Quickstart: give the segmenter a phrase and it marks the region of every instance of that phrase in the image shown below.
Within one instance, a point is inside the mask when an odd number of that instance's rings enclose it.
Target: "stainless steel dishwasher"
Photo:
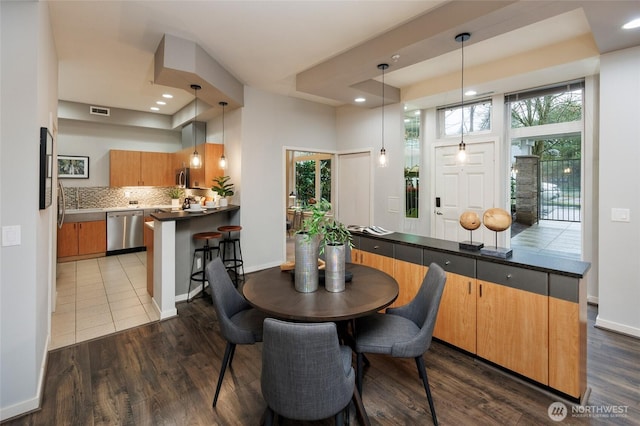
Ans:
[[[126,210],[124,211],[115,211],[107,213],[107,254],[112,254],[136,251],[141,250],[144,246],[143,234],[144,226],[144,210]]]

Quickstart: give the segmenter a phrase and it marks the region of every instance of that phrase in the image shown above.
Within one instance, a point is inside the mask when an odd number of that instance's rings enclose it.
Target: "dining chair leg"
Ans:
[[[264,414],[264,425],[267,426],[272,426],[274,421],[274,414],[273,409],[272,411],[270,407],[267,407]]]
[[[356,408],[356,416],[362,426],[371,426],[370,421],[367,414],[362,401],[361,395],[356,386],[352,398]]]
[[[422,379],[428,400],[429,405],[434,425],[437,426],[438,424],[434,405],[427,376],[424,360],[422,356],[415,357],[416,364],[419,374]]]
[[[357,389],[359,394],[362,395],[362,391],[363,371],[363,353],[359,352],[357,354],[357,362],[356,366],[357,374]]]
[[[334,417],[336,426],[343,426],[344,424],[343,410],[342,410],[337,413],[336,413]]]
[[[217,401],[227,366],[231,361],[233,354],[236,345],[232,343],[227,342],[223,359],[220,373],[212,406],[216,408]]]
[[[231,349],[231,351],[228,364],[229,368],[231,368],[232,363],[234,356],[236,347],[235,343]]]

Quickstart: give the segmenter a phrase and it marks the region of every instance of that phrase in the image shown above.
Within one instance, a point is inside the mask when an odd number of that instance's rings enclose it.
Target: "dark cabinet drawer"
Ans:
[[[401,260],[407,262],[422,265],[422,248],[417,247],[395,244],[393,249],[395,259]]]
[[[477,263],[477,278],[481,280],[499,284],[518,289],[542,295],[548,296],[548,277],[547,273],[513,266],[494,263],[478,260]]]
[[[362,250],[380,255],[389,257],[393,257],[393,244],[390,242],[373,239],[361,236],[359,248]]]
[[[473,278],[476,276],[476,272],[475,259],[469,258],[462,256],[447,253],[424,249],[423,254],[423,264],[427,267],[430,263],[434,262],[441,266],[445,271]]]

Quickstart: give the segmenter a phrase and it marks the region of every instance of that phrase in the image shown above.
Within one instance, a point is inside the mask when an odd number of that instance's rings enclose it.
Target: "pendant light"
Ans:
[[[224,101],[218,102],[220,103],[218,104],[222,106],[222,133],[223,151],[222,155],[220,158],[219,162],[219,166],[222,170],[226,170],[227,165],[227,161],[224,152],[225,143],[225,139],[224,135],[225,135],[224,129],[225,123],[225,108],[228,103]]]
[[[459,162],[463,162],[466,161],[466,146],[464,142],[464,42],[470,39],[470,33],[462,33],[455,36],[455,41],[461,43],[461,99],[461,141],[459,144],[459,149],[457,157]]]
[[[382,70],[382,144],[379,157],[379,167],[387,167],[387,162],[386,151],[384,147],[384,114],[385,100],[384,91],[385,87],[384,78],[384,71],[389,68],[389,64],[383,63],[377,66],[378,69]]]
[[[196,136],[197,132],[196,130],[197,108],[198,99],[197,96],[197,91],[201,89],[201,86],[193,83],[190,87],[194,90],[195,102],[195,112],[193,122],[194,146],[194,151],[190,158],[190,167],[196,169],[202,168],[202,160],[201,155],[197,152],[196,143]]]

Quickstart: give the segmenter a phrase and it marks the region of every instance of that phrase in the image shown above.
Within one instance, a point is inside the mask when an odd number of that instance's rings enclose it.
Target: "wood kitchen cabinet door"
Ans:
[[[61,228],[58,229],[57,236],[57,257],[60,258],[78,255],[78,234],[77,229],[78,223],[64,223]]]
[[[447,278],[438,313],[433,335],[437,338],[471,353],[476,353],[476,305],[477,286],[476,279],[453,273],[447,272]]]
[[[172,154],[159,152],[140,152],[140,185],[147,186],[173,186],[175,183],[175,178],[172,166]]]
[[[393,276],[399,284],[399,293],[398,297],[391,307],[400,306],[407,304],[415,297],[425,277],[428,267],[401,260],[395,259],[394,262],[394,271]]]
[[[107,243],[106,238],[106,221],[90,221],[88,222],[82,222],[78,223],[78,255],[94,254],[106,252]]]
[[[394,259],[389,257],[376,254],[361,250],[354,249],[352,252],[352,258],[353,262],[378,269],[392,276],[394,272]]]
[[[209,188],[213,186],[213,179],[217,177],[225,175],[225,170],[221,169],[219,163],[220,158],[224,153],[224,146],[220,144],[205,143],[204,146],[205,155],[204,153],[204,163],[205,168],[204,179],[204,185]]]
[[[110,153],[110,162],[109,166],[110,170],[110,186],[114,187],[131,186],[140,186],[140,174],[141,156],[139,151],[111,150]]]
[[[66,223],[58,230],[57,243],[57,257],[62,258],[95,254],[101,254],[106,252],[106,221],[95,221]]]
[[[547,296],[484,281],[478,279],[477,316],[477,355],[490,361],[544,384],[548,384],[548,343],[549,339],[548,308],[548,300]]]

